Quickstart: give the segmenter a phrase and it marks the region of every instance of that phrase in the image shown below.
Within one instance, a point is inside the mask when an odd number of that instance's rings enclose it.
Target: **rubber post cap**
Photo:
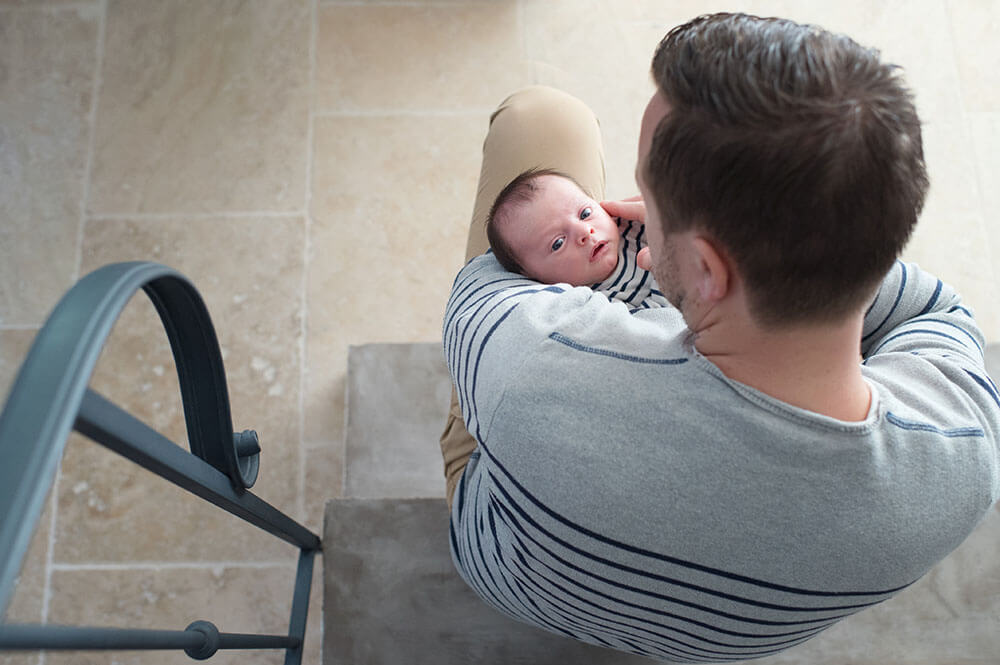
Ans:
[[[185,630],[202,633],[205,637],[205,643],[199,647],[185,649],[185,652],[190,658],[198,660],[205,660],[211,658],[218,651],[220,643],[220,633],[215,625],[207,621],[199,620],[190,624]]]

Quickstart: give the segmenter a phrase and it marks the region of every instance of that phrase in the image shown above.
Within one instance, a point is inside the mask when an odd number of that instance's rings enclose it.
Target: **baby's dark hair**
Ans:
[[[517,208],[534,201],[539,189],[537,180],[544,176],[554,176],[567,179],[573,183],[582,191],[586,191],[573,177],[556,169],[533,167],[519,174],[500,191],[491,207],[486,222],[486,229],[488,241],[499,263],[508,271],[526,274],[508,241],[500,232],[500,227],[505,225]]]

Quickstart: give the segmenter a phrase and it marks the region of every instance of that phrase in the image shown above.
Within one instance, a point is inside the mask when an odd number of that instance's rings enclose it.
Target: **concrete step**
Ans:
[[[445,485],[438,441],[444,425],[450,401],[451,384],[440,343],[417,343],[413,344],[374,344],[349,347],[346,395],[346,419],[345,496],[361,498],[410,497],[445,497]]]
[[[644,665],[653,661],[587,645],[516,622],[489,607],[462,581],[453,568],[448,547],[448,512],[444,499],[334,499],[327,503],[324,534],[324,563],[325,567],[323,665]]]

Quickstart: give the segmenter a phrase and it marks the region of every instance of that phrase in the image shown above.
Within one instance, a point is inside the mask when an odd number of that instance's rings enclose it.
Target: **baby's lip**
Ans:
[[[602,241],[597,243],[592,251],[590,258],[590,262],[594,262],[607,245],[607,241]]]

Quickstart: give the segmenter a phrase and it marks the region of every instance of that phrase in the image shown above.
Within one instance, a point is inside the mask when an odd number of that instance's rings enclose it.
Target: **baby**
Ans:
[[[520,174],[501,191],[490,210],[486,225],[488,241],[497,259],[504,268],[543,283],[567,283],[574,286],[588,286],[634,308],[664,307],[667,303],[650,272],[639,268],[635,256],[644,246],[644,226],[639,222],[614,219],[569,176],[550,169],[531,169]]]

